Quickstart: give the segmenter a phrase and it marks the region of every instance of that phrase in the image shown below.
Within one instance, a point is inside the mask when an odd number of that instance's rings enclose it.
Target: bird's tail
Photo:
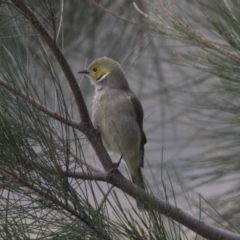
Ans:
[[[143,178],[141,169],[139,166],[139,169],[134,173],[136,174],[132,175],[132,182],[138,186],[143,189],[145,189]],[[143,204],[138,201],[135,202],[137,202],[137,206],[139,210],[144,210],[144,208]]]

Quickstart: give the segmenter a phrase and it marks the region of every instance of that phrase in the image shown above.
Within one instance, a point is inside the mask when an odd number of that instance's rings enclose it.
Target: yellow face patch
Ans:
[[[110,70],[106,67],[108,66],[104,65],[101,61],[95,61],[91,64],[90,65],[87,70],[89,71],[89,76],[93,81],[97,81],[106,74],[110,72]]]

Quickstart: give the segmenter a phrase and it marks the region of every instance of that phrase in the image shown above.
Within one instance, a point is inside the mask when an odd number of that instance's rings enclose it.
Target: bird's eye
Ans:
[[[96,72],[97,70],[97,68],[93,68],[93,72]]]

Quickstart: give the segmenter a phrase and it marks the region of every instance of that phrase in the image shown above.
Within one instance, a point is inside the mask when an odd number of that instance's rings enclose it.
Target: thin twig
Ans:
[[[97,233],[97,234],[103,238],[100,239],[111,239],[102,232],[97,229],[95,225],[83,216],[72,207],[69,205],[65,205],[61,200],[56,197],[48,190],[42,186],[41,185],[41,189],[33,184],[33,182],[15,173],[2,168],[0,168],[0,173],[6,177],[9,177],[14,179],[18,182],[22,183],[22,185],[30,189],[41,196],[40,201],[38,201],[42,203],[42,199],[47,199],[49,205],[51,202],[52,204],[60,207],[70,213],[77,218],[88,227],[93,231]]]
[[[75,99],[80,117],[81,121],[81,126],[82,126],[81,130],[86,136],[93,147],[103,166],[105,170],[110,169],[112,165],[112,161],[102,143],[100,135],[96,132],[92,124],[86,105],[81,92],[80,88],[68,63],[61,50],[48,31],[43,25],[40,21],[35,15],[33,10],[28,6],[27,6],[23,0],[11,0],[12,4],[18,9],[39,33],[48,45],[61,67],[62,71],[63,71],[71,89]]]
[[[75,98],[78,109],[79,114],[83,124],[89,127],[91,126],[91,120],[87,110],[87,108],[85,103],[79,86],[69,65],[62,52],[58,46],[54,39],[48,31],[40,21],[35,15],[33,11],[30,7],[31,6],[26,5],[24,1],[20,0],[11,0],[14,6],[18,9],[40,34],[54,54],[62,69],[65,75],[73,94]]]
[[[104,196],[101,202],[100,203],[98,210],[100,212],[103,206],[103,205],[106,201],[109,195],[114,187],[114,185],[112,185],[108,190],[106,194],[104,194]]]
[[[18,90],[11,84],[1,79],[0,80],[0,85],[2,86],[9,91],[23,99],[25,99],[27,103],[31,104],[33,106],[37,109],[51,117],[67,125],[77,129],[81,131],[82,129],[82,127],[80,123],[68,119],[63,117],[56,112],[53,111],[42,105],[32,98],[23,92],[22,92]]]
[[[47,4],[49,5],[49,9],[50,15],[49,17],[52,23],[53,32],[55,41],[56,41],[57,37],[56,39],[56,19],[54,11],[54,6],[52,4],[51,0],[47,0]]]
[[[226,50],[221,44],[211,41],[204,37],[204,35],[194,29],[191,29],[188,25],[181,22],[167,9],[161,4],[162,3],[157,2],[158,9],[160,9],[162,15],[167,17],[168,19],[174,27],[173,27],[169,25],[167,29],[161,29],[164,33],[165,34],[170,36],[176,39],[181,41],[186,42],[192,41],[192,39],[195,39],[196,43],[204,44],[207,48],[216,50],[217,51],[227,57],[235,61],[240,61],[240,57],[236,54]],[[152,21],[154,21],[152,18],[141,10],[139,8],[136,3],[132,3],[137,11],[144,16]],[[183,35],[191,36],[191,40],[185,36]],[[173,31],[177,32],[177,34],[174,34]],[[169,30],[170,28],[171,32]]]
[[[121,20],[127,23],[128,24],[130,24],[135,27],[139,29],[145,29],[143,30],[151,31],[155,32],[157,30],[153,28],[149,28],[149,27],[145,25],[141,25],[135,22],[133,22],[126,18],[104,7],[98,3],[94,0],[89,0],[89,2],[93,4],[101,10]],[[162,30],[159,29],[157,31],[164,34],[165,33],[160,31]]]
[[[65,0],[61,0],[61,8],[60,15],[60,19],[57,31],[56,38],[56,42],[59,36],[62,25],[63,15],[64,1]]]
[[[89,170],[88,171],[92,172],[101,173],[103,172],[103,169],[97,166],[93,165],[89,163],[91,161],[87,161],[89,162],[83,160],[75,154],[71,151],[73,150],[70,150],[69,154],[75,161],[76,162],[81,164],[82,165],[87,166],[85,167]],[[62,146],[57,142],[54,143],[57,144],[59,148],[62,148]]]

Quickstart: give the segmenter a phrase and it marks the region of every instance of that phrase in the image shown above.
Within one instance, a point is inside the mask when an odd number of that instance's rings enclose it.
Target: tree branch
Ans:
[[[91,125],[91,121],[88,113],[87,108],[78,84],[71,70],[69,65],[60,49],[54,39],[34,14],[30,7],[27,6],[24,1],[20,0],[12,0],[13,5],[25,16],[39,33],[41,35],[48,45],[53,52],[61,67],[68,81],[74,96],[82,122],[87,125],[89,126]]]
[[[111,183],[122,190],[126,193],[134,198],[139,200],[140,202],[144,204],[145,208],[149,207],[152,211],[154,209],[167,216],[190,229],[199,235],[207,239],[212,240],[240,240],[240,234],[235,233],[216,227],[198,219],[185,212],[173,205],[161,199],[156,198],[156,197],[147,193],[143,190],[125,178],[123,175],[117,172],[111,176],[106,182]]]
[[[67,119],[63,117],[56,112],[52,111],[39,103],[37,101],[30,97],[26,94],[17,90],[14,86],[1,79],[0,80],[0,85],[2,86],[9,91],[23,99],[24,99],[30,104],[42,112],[46,114],[54,119],[58,120],[58,121],[63,123],[67,125],[82,131],[82,127],[81,124],[72,120]]]
[[[226,240],[224,239],[233,240],[240,240],[240,235],[211,225],[204,222],[194,217],[171,204],[155,197],[147,193],[138,187],[128,180],[121,174],[117,172],[113,174],[109,173],[108,174],[102,173],[85,173],[79,172],[75,173],[71,173],[67,172],[69,173],[65,173],[68,177],[79,178],[85,180],[94,180],[105,181],[109,183],[113,184],[106,195],[107,196],[114,186],[119,188],[129,195],[136,199],[137,198],[148,207],[151,209],[155,209],[157,210],[166,216],[171,218],[187,227],[195,232],[200,235],[210,240]]]
[[[106,174],[106,182],[110,183],[122,190],[145,205],[146,209],[149,205],[150,209],[154,209],[178,222],[204,237],[211,240],[240,240],[240,235],[221,229],[205,223],[196,218],[195,218],[172,205],[147,193],[128,180],[117,170],[114,173]],[[112,162],[108,154],[101,141],[100,135],[95,132],[93,127],[83,98],[80,89],[74,76],[63,54],[54,40],[38,19],[36,17],[31,9],[21,0],[11,0],[14,6],[29,20],[32,25],[40,34],[53,52],[61,67],[71,88],[76,101],[83,126],[83,131],[96,152],[106,172],[111,167]],[[31,188],[33,186],[28,182],[24,183]]]
[[[53,52],[63,71],[72,91],[77,104],[79,113],[81,120],[82,129],[81,130],[86,136],[93,147],[103,166],[106,171],[112,166],[112,162],[107,152],[102,143],[100,135],[96,133],[89,116],[85,102],[78,84],[71,70],[69,65],[62,52],[53,38],[47,30],[37,18],[31,8],[26,5],[23,0],[11,0],[12,4],[18,9],[39,33],[46,42],[50,48]]]
[[[73,172],[69,171],[67,172],[63,172],[63,174],[69,177],[76,179],[89,180],[98,181],[102,181],[106,182],[107,176],[107,174],[103,172],[86,172],[88,173],[80,172]]]
[[[77,218],[89,228],[100,236],[102,240],[103,239],[111,240],[111,238],[107,236],[95,226],[92,222],[88,221],[84,215],[83,216],[72,207],[69,205],[64,204],[64,202],[60,201],[58,198],[51,194],[51,192],[41,186],[41,190],[38,186],[36,186],[30,181],[19,175],[5,169],[1,168],[0,169],[0,173],[7,177],[9,177],[19,182],[24,186],[30,189],[41,196],[40,200],[38,201],[42,203],[42,199],[47,200],[55,205],[59,206],[63,209],[70,213]]]

